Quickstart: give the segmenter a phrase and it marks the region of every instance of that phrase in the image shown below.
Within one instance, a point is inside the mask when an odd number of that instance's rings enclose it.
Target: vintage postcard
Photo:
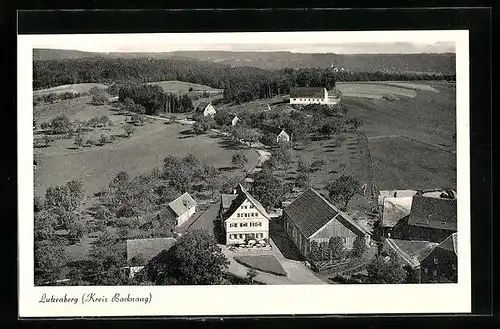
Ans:
[[[434,31],[297,32],[46,35],[18,35],[19,317],[128,316],[205,316],[293,314],[454,313],[471,312],[469,157],[469,43],[467,30]]]

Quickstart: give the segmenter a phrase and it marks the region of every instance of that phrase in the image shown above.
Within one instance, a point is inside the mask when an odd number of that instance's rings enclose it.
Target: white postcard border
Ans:
[[[428,40],[455,42],[456,59],[457,155],[458,233],[458,284],[362,285],[208,286],[74,287],[35,287],[33,268],[33,188],[32,73],[32,50],[51,38],[72,38],[76,41],[82,36],[40,35],[18,35],[18,201],[18,236],[19,264],[18,271],[19,317],[136,316],[241,315],[304,314],[441,313],[471,313],[470,234],[469,99],[469,35],[467,30],[439,31],[298,32],[260,33],[233,33],[189,34],[189,42],[205,40],[216,43],[233,42],[283,42],[290,40],[297,42],[323,42],[327,40],[350,42],[412,42]],[[128,42],[143,40],[185,40],[186,34],[181,39],[179,34],[126,35]],[[110,300],[117,293],[139,297],[152,296],[150,303],[115,303]],[[78,297],[78,303],[39,303],[43,294],[61,297]],[[109,298],[107,303],[81,303],[82,294],[94,293]],[[112,38],[120,39],[124,35],[86,35],[101,43]]]

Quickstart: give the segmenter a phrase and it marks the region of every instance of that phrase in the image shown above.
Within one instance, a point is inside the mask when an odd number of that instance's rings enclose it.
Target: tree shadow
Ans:
[[[219,219],[215,219],[213,222],[213,230],[214,236],[216,240],[219,244],[226,244],[226,236],[222,226],[222,221]]]

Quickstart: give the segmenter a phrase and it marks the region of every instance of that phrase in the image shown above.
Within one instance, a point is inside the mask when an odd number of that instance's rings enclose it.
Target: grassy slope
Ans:
[[[108,87],[104,84],[98,83],[79,83],[81,84],[77,84],[63,85],[50,88],[37,90],[33,92],[34,97],[35,96],[53,93],[75,92],[82,93],[89,92],[90,89],[94,87],[102,88],[106,88]]]
[[[231,167],[231,158],[235,151],[233,147],[225,145],[221,139],[211,135],[193,136],[185,133],[189,131],[189,126],[177,124],[166,125],[158,120],[151,123],[136,127],[136,132],[129,138],[118,138],[114,143],[101,147],[82,148],[78,150],[71,150],[73,143],[73,139],[57,140],[49,148],[34,149],[34,153],[38,163],[37,172],[35,176],[36,194],[44,194],[47,187],[63,184],[67,181],[74,178],[82,181],[87,192],[92,193],[108,185],[110,180],[120,171],[124,170],[133,175],[139,174],[159,166],[167,155],[183,156],[191,152],[202,160],[221,168]],[[35,113],[39,113],[39,117],[47,120],[56,115],[64,113],[72,120],[78,119],[85,120],[97,115],[107,115],[115,124],[110,131],[103,131],[99,128],[83,137],[96,139],[102,132],[106,135],[113,134],[124,134],[121,125],[126,118],[111,111],[107,105],[97,107],[90,105],[84,100],[71,100],[52,105],[49,109],[40,110],[35,107]],[[251,149],[243,149],[247,156],[251,165],[257,161],[257,153]]]
[[[189,88],[193,88],[193,90],[198,91],[218,91],[222,92],[222,89],[215,89],[209,86],[198,84],[180,81],[161,81],[157,82],[151,82],[147,84],[152,84],[161,86],[165,92],[172,92],[187,93],[189,90]]]
[[[373,161],[376,180],[379,189],[452,187],[456,187],[456,155],[452,153],[410,140],[396,137],[386,138],[372,138],[375,137],[397,135],[406,136],[422,142],[444,146],[450,150],[455,150],[455,145],[452,137],[456,130],[455,90],[454,85],[441,83],[429,83],[440,92],[418,91],[417,96],[412,99],[402,98],[396,101],[374,100],[344,97],[344,101],[350,110],[350,114],[363,120],[365,124],[362,128],[368,136],[371,155]]]

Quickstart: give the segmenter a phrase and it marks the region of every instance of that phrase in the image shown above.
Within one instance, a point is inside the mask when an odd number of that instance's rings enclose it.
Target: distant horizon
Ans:
[[[121,53],[125,54],[144,53],[153,53],[157,54],[183,52],[219,52],[242,53],[288,53],[301,55],[318,54],[354,55],[384,55],[382,54],[397,55],[422,54],[455,54],[455,51],[450,50],[436,51],[425,51],[403,52],[337,52],[333,51],[313,52],[298,51],[283,49],[285,50],[237,50],[215,49],[186,49],[164,50],[146,50],[142,51],[138,50],[128,50],[130,51],[122,50],[104,51],[79,49],[59,48],[37,47],[32,49],[35,50],[74,51],[99,54],[106,54]]]

